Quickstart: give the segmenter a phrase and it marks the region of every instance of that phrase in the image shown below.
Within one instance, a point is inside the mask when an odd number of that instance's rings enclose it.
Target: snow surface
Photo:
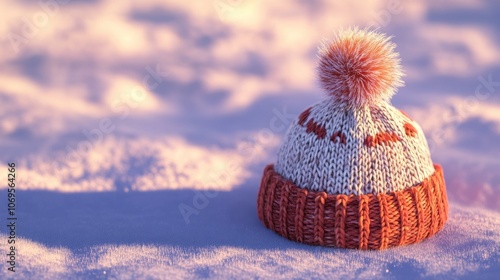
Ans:
[[[452,203],[450,219],[442,232],[422,243],[379,252],[324,248],[293,243],[264,228],[257,218],[254,200],[256,193],[254,186],[245,186],[229,192],[220,192],[199,215],[190,216],[190,223],[186,224],[176,207],[179,202],[189,202],[193,195],[193,191],[154,191],[142,193],[58,193],[43,191],[26,191],[19,194],[20,200],[28,206],[23,206],[20,215],[22,238],[18,243],[20,256],[17,277],[43,279],[89,278],[112,278],[122,279],[151,278],[155,279],[200,278],[323,278],[335,277],[349,279],[360,278],[364,279],[392,277],[418,278],[424,276],[469,279],[474,276],[491,277],[499,273],[500,251],[500,219],[495,212],[462,207]],[[7,253],[4,246],[0,251],[3,256]],[[9,276],[6,271],[2,268],[2,275]],[[0,237],[5,240],[3,233]]]
[[[452,7],[445,1],[274,1],[251,0],[176,1],[69,1],[50,7],[39,4],[53,1],[1,1],[0,29],[2,52],[0,59],[0,163],[0,224],[6,224],[6,162],[17,163],[17,272],[7,272],[6,255],[8,251],[6,226],[0,226],[0,279],[59,279],[308,278],[497,279],[500,272],[500,107],[500,66],[499,1],[456,1]],[[325,98],[314,77],[315,57],[318,41],[340,27],[373,24],[394,37],[406,73],[405,84],[391,101],[423,126],[435,162],[443,165],[450,203],[450,220],[439,234],[419,244],[377,252],[315,247],[291,242],[266,229],[256,217],[256,196],[263,167],[276,159],[276,150],[291,120],[310,105]],[[39,20],[35,29],[25,28],[26,21]],[[13,43],[13,34],[26,39]],[[193,211],[190,216],[183,215],[180,209]]]

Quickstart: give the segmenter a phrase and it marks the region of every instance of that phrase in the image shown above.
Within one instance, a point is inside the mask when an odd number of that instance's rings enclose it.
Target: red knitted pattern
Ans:
[[[417,135],[417,131],[415,127],[411,124],[409,123],[405,123],[403,127],[404,127],[405,133],[407,136],[414,137]]]
[[[274,171],[274,165],[269,165],[265,168],[258,196],[258,211],[259,219],[269,228],[288,239],[312,245],[316,245],[375,250],[416,243],[435,234],[442,229],[448,217],[448,209],[446,192],[442,169],[439,165],[435,165],[435,173],[418,185],[396,192],[375,195],[371,194],[363,195],[356,195],[330,194],[308,190],[300,188]]]
[[[311,107],[307,109],[299,115],[299,117],[298,124],[302,126],[304,126],[304,125],[306,121],[309,117],[312,108]]]
[[[364,144],[369,147],[373,147],[379,145],[385,144],[391,142],[395,142],[400,141],[400,138],[393,132],[382,132],[372,136],[370,135],[365,138]]]
[[[344,133],[340,131],[336,131],[338,132],[333,133],[330,139],[332,142],[337,143],[337,140],[341,142],[339,143],[346,144],[346,137]]]
[[[306,127],[307,128],[306,131],[308,133],[314,133],[319,138],[317,139],[322,139],[326,137],[326,129],[324,126],[317,123],[312,119],[310,119],[307,124]]]
[[[299,125],[305,127],[307,133],[314,133],[318,139],[324,139],[327,135],[327,131],[324,125],[318,124],[320,123],[315,122],[313,118],[309,119],[311,112],[312,108],[308,108],[299,115],[298,122]],[[330,136],[330,140],[335,143],[339,142],[342,144],[346,144],[346,137],[344,133],[340,131],[336,131]]]

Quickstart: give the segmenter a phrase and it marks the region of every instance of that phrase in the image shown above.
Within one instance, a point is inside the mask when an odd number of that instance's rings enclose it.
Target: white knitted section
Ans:
[[[354,110],[346,110],[329,99],[312,106],[308,121],[312,118],[315,122],[324,126],[327,132],[326,136],[322,139],[312,132],[306,132],[306,127],[299,125],[297,120],[292,124],[278,153],[278,159],[275,165],[275,170],[284,177],[292,181],[299,187],[317,191],[325,191],[332,194],[374,194],[398,191],[418,184],[435,172],[427,143],[423,132],[419,125],[388,103],[382,102],[372,107],[367,106]],[[371,147],[365,146],[365,140],[367,136],[386,132],[393,132],[399,137],[400,141],[381,144]],[[329,139],[337,130],[344,133],[346,138],[345,145],[339,141],[335,143]],[[404,123],[410,123],[417,130],[417,134],[414,138],[405,134]]]

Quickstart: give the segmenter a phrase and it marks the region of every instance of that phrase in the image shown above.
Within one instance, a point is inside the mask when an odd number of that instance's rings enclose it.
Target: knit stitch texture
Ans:
[[[383,249],[419,242],[435,234],[444,227],[448,216],[448,203],[442,167],[433,163],[424,133],[418,124],[404,113],[391,105],[390,98],[403,83],[398,54],[394,50],[395,46],[382,34],[365,30],[349,29],[339,33],[335,39],[327,42],[320,48],[318,74],[320,82],[328,98],[304,110],[291,125],[279,150],[276,163],[265,166],[257,201],[258,216],[266,227],[291,240],[313,245],[363,249]]]
[[[306,118],[297,120],[292,124],[279,151],[277,162],[275,167],[276,171],[300,187],[316,191],[324,191],[330,194],[358,195],[371,193],[375,194],[399,191],[418,184],[435,172],[424,134],[418,124],[386,102],[382,102],[372,107],[367,106],[356,110],[343,110],[330,98],[311,107],[305,112],[310,112]],[[404,126],[413,128],[416,133],[410,134]],[[368,139],[379,139],[373,143]]]

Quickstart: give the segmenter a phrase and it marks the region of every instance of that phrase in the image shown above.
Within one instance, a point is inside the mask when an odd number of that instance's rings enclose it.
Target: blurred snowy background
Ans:
[[[10,273],[4,260],[0,261],[1,278],[84,278],[240,278],[269,277],[420,278],[490,278],[500,273],[500,32],[500,2],[492,0],[432,1],[281,1],[239,0],[141,1],[26,0],[1,2],[0,36],[0,156],[6,177],[8,161],[17,163],[19,257],[17,273]],[[426,133],[434,161],[443,164],[451,207],[450,219],[444,231],[422,244],[380,252],[364,252],[312,247],[289,242],[263,227],[256,216],[256,196],[263,165],[274,161],[276,150],[290,122],[306,107],[324,98],[315,77],[317,43],[343,26],[377,27],[394,38],[406,72],[405,85],[392,100],[393,104],[417,120]],[[6,179],[0,194],[0,220],[6,221]],[[0,255],[7,253],[5,226],[0,229]]]

